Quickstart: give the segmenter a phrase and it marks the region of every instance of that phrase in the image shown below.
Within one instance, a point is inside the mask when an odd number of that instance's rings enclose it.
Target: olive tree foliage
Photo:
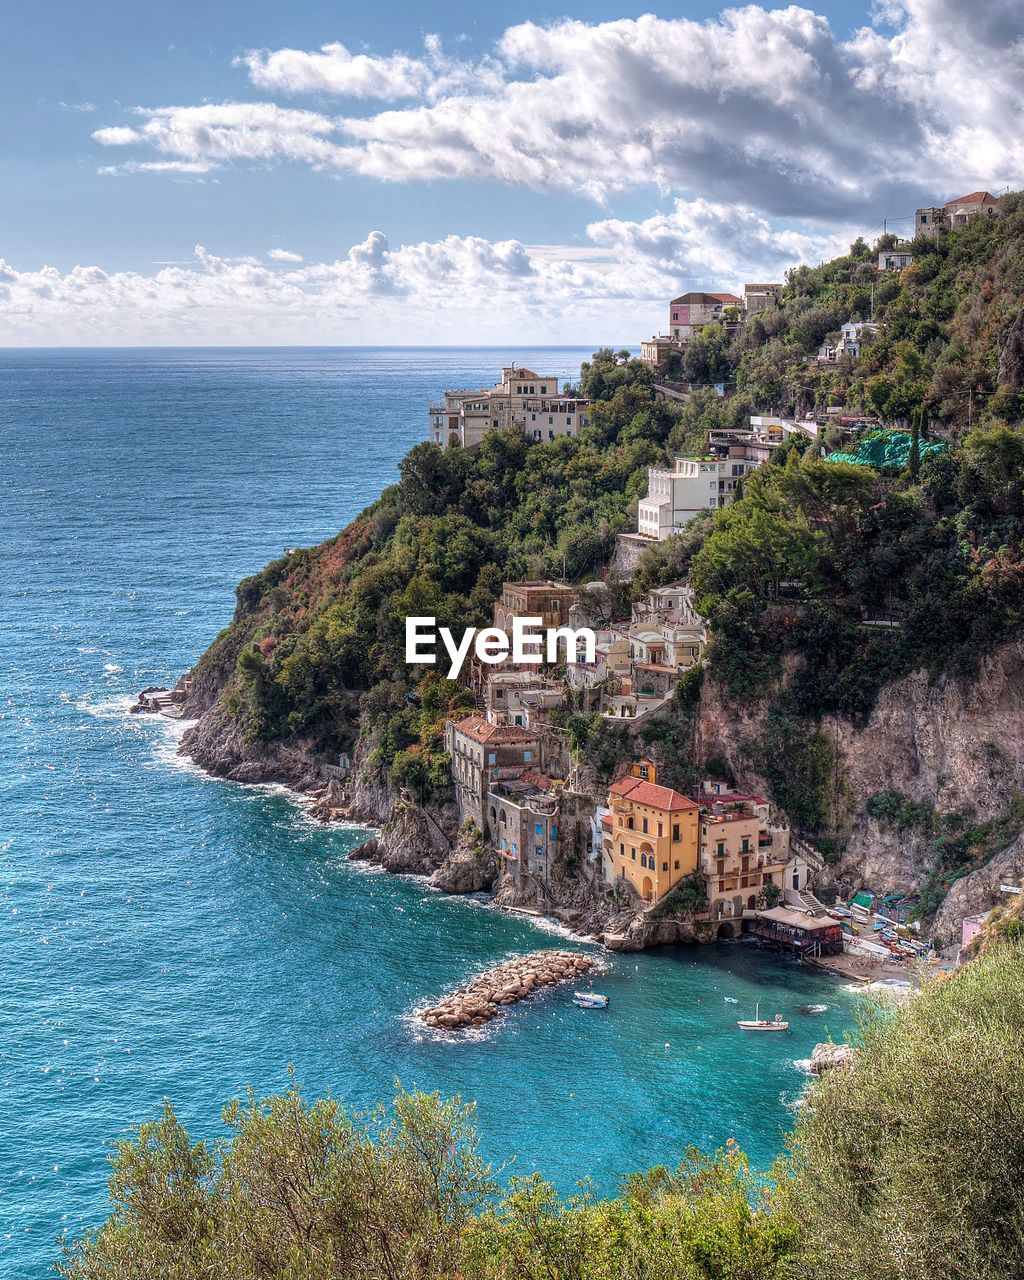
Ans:
[[[407,1280],[451,1276],[457,1264],[461,1235],[471,1215],[494,1189],[488,1168],[479,1157],[470,1106],[424,1093],[399,1093],[390,1109],[359,1117],[329,1098],[307,1105],[294,1087],[282,1096],[231,1104],[223,1114],[230,1137],[211,1145],[193,1142],[169,1104],[159,1119],[141,1126],[135,1138],[118,1143],[109,1184],[112,1212],[103,1226],[67,1247],[57,1271],[70,1280],[95,1280],[114,1276],[128,1280],[180,1280],[273,1277],[277,1280]]]
[[[871,1010],[862,1020],[854,1068],[829,1074],[816,1084],[792,1135],[788,1175],[780,1185],[780,1202],[799,1221],[802,1238],[800,1275],[819,1280],[865,1275],[900,1275],[903,1280],[996,1280],[1024,1274],[1024,1074],[1019,1067],[1024,1053],[1024,947],[1019,940],[998,945],[953,976],[935,979],[901,1011]]]

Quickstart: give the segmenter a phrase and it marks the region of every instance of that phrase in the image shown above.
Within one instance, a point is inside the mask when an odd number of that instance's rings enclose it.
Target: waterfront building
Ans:
[[[737,481],[761,464],[751,457],[701,459],[675,458],[672,469],[652,467],[648,468],[648,493],[638,504],[638,536],[661,541],[681,532],[700,511],[725,507],[734,498]]]
[[[841,924],[830,916],[816,916],[786,907],[777,907],[753,911],[743,922],[744,931],[774,945],[798,954],[823,955],[839,954],[844,950]]]
[[[485,826],[486,798],[490,789],[498,782],[519,779],[526,771],[544,768],[543,740],[537,731],[513,725],[495,725],[478,715],[470,715],[458,721],[448,720],[445,729],[445,746],[451,758],[451,771],[460,823],[472,819],[482,832]]]
[[[699,796],[701,807],[700,832],[700,869],[705,881],[709,912],[713,921],[738,923],[722,931],[723,936],[735,936],[744,911],[756,909],[761,892],[769,885],[776,886],[780,899],[784,894],[784,873],[790,858],[790,832],[788,827],[771,823],[769,802],[763,797],[739,792],[716,780],[708,780],[703,783]]]
[[[429,407],[430,440],[444,450],[454,443],[471,450],[477,448],[490,431],[516,426],[532,441],[547,441],[563,435],[575,435],[588,424],[589,399],[559,392],[559,378],[539,373],[513,364],[502,368],[500,380],[490,389],[445,390],[443,401]]]
[[[531,877],[538,887],[547,888],[550,870],[558,850],[560,828],[558,795],[553,792],[551,779],[535,771],[527,771],[520,778],[496,783],[487,794],[487,813],[489,838],[514,883],[520,890]]]
[[[633,763],[630,774],[611,785],[608,796],[608,816],[604,823],[604,877],[609,883],[624,882],[632,886],[643,902],[654,905],[697,867],[699,839],[699,806],[694,800],[657,782],[657,767],[651,760],[644,759]]]
[[[687,342],[664,334],[657,334],[641,342],[641,362],[650,368],[656,370],[665,363],[673,352],[683,352]]]
[[[943,206],[918,208],[915,212],[915,235],[933,237],[945,230],[950,230],[964,225],[976,217],[995,217],[1000,199],[987,191],[976,191],[950,201]]]

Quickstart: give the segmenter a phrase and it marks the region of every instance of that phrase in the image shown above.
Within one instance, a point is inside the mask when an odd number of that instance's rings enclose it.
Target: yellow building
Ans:
[[[603,819],[604,873],[607,881],[626,880],[646,903],[655,903],[675,887],[682,878],[697,869],[699,849],[699,805],[678,791],[657,784],[657,766],[647,759],[633,764],[630,774],[611,785],[608,800],[609,814]]]

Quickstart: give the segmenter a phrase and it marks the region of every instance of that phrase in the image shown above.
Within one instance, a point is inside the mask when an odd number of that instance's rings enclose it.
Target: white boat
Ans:
[[[574,993],[573,1002],[577,1007],[584,1008],[606,1008],[609,1004],[609,997],[605,995],[590,991],[578,991]]]
[[[741,1020],[737,1024],[741,1029],[759,1031],[780,1032],[788,1030],[789,1022],[782,1020],[781,1015],[776,1014],[773,1020],[759,1019],[759,1002],[755,1007],[755,1020]]]

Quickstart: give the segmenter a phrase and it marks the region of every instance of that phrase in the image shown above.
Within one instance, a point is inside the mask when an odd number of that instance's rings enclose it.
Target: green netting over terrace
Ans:
[[[872,433],[859,441],[855,452],[834,452],[826,455],[826,461],[851,463],[856,465],[869,466],[879,469],[903,469],[908,465],[911,445],[911,434],[895,430],[880,430]],[[945,443],[922,439],[919,443],[919,455],[921,459],[929,455],[944,451],[949,447]]]

